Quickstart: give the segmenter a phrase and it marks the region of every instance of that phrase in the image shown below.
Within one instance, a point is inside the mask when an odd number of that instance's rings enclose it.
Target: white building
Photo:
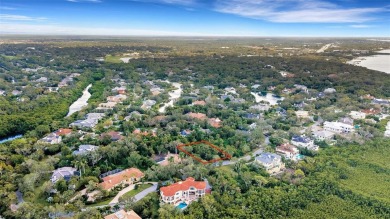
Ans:
[[[349,115],[350,115],[352,119],[365,119],[366,115],[366,113],[357,111],[351,111]]]
[[[314,140],[313,140],[309,137],[302,135],[304,136],[293,136],[291,142],[294,145],[298,147],[301,147],[306,148],[310,150],[318,150],[318,146],[314,145]]]
[[[293,145],[291,145],[287,143],[281,145],[277,147],[276,148],[276,152],[282,154],[286,159],[297,160],[297,155],[299,155],[299,151],[297,147]]]
[[[354,127],[351,125],[339,122],[324,122],[324,129],[327,131],[329,131],[337,133],[350,133],[354,131]]]
[[[321,131],[316,131],[312,132],[312,136],[317,140],[323,141],[325,140],[329,140],[334,139],[332,138],[336,135],[334,133],[329,131],[323,130]]]

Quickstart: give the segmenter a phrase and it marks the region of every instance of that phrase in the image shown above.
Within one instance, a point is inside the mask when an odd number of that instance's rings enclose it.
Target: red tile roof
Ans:
[[[222,121],[218,118],[210,118],[208,121],[208,122],[212,127],[217,128],[221,127],[222,126],[221,123]]]
[[[55,132],[55,134],[61,136],[65,136],[71,134],[72,130],[73,129],[61,129],[63,128],[59,129],[59,130]]]
[[[194,187],[199,190],[202,189],[206,189],[206,182],[202,181],[195,181],[195,179],[191,177],[188,177],[185,181],[181,181],[173,184],[169,186],[161,187],[160,190],[163,196],[174,196],[176,192],[181,191],[185,191],[190,189],[190,187]]]
[[[109,215],[105,216],[104,219],[142,219],[141,217],[132,210],[127,212],[122,209],[122,210],[119,211]]]
[[[143,174],[139,169],[135,168],[131,168],[121,171],[121,172],[110,175],[103,178],[103,182],[99,184],[103,189],[108,190],[118,185],[124,180],[131,178],[131,177],[140,178],[144,176],[144,172]]]
[[[369,108],[371,109],[366,109],[361,111],[361,112],[371,115],[375,115],[380,113],[382,111],[379,109]]]
[[[276,150],[279,151],[284,152],[295,153],[297,149],[296,147],[290,144],[286,143],[282,144],[280,146],[276,147]]]

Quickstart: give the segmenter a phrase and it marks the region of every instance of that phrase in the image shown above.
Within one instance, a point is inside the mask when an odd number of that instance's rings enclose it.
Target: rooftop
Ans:
[[[168,186],[162,187],[160,189],[161,193],[165,196],[171,196],[175,195],[176,192],[180,191],[189,190],[191,186],[199,190],[200,189],[206,189],[206,182],[202,181],[195,181],[195,179],[191,177],[188,177],[185,181],[181,181]]]

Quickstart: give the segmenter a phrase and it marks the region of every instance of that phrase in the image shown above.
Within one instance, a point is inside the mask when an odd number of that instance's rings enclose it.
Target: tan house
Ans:
[[[139,169],[135,168],[129,168],[117,173],[110,175],[107,176],[103,178],[103,182],[98,185],[103,189],[106,190],[110,190],[116,186],[123,184],[132,184],[140,180],[144,175]]]
[[[104,219],[142,219],[141,217],[132,210],[127,212],[123,209],[119,211],[109,215],[105,216]]]

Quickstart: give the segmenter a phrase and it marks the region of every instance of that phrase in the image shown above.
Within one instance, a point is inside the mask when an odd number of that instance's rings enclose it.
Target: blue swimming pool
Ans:
[[[303,159],[305,156],[301,154],[297,154],[299,155],[296,155],[296,158],[299,160]]]
[[[187,207],[187,204],[183,202],[181,203],[176,207],[182,210],[183,209]]]

